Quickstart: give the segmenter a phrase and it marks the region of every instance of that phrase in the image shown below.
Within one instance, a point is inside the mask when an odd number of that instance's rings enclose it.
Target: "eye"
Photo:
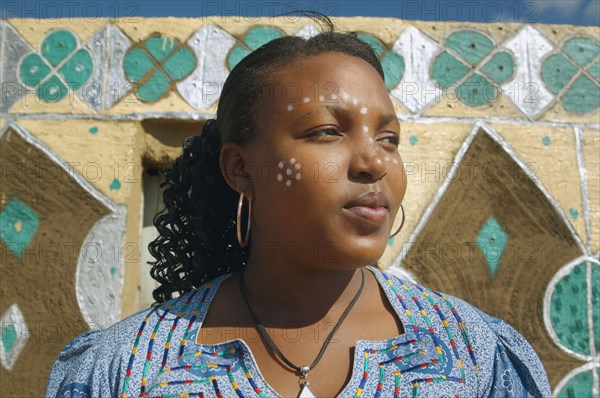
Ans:
[[[399,136],[397,135],[388,135],[384,137],[381,138],[384,140],[389,140],[387,141],[396,147],[399,146],[400,140]]]
[[[340,133],[336,128],[332,127],[326,127],[309,133],[307,137],[321,137],[335,135],[339,135]]]

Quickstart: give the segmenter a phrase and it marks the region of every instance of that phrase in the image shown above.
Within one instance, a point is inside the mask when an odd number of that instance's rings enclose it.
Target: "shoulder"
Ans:
[[[53,365],[48,382],[46,397],[56,397],[71,396],[77,392],[81,396],[93,397],[100,396],[102,391],[110,391],[114,395],[119,387],[118,380],[133,339],[148,310],[144,310],[132,315],[121,321],[105,329],[93,330],[83,333],[75,338],[60,351]]]
[[[141,366],[145,366],[146,360],[152,359],[151,366],[155,365],[157,356],[152,357],[151,352],[167,345],[167,339],[184,339],[192,324],[202,320],[212,298],[216,292],[216,288],[227,275],[222,275],[181,296],[138,312],[105,329],[86,332],[72,340],[59,354],[52,368],[47,389],[47,397],[62,397],[68,393],[70,397],[77,391],[81,396],[92,397],[106,396],[107,390],[111,396],[118,396],[127,380],[137,378]]]
[[[174,317],[190,301],[206,292],[211,284],[207,283],[200,288],[168,301],[137,312],[105,329],[93,330],[83,333],[75,338],[60,351],[52,367],[47,387],[46,397],[56,397],[71,396],[78,391],[79,396],[94,397],[106,396],[108,390],[111,396],[117,396],[127,371],[127,366],[132,355],[132,351],[140,341],[148,340],[156,324],[162,320]]]
[[[433,290],[384,271],[382,275],[387,279],[390,286],[402,296],[405,291],[412,305],[417,307],[421,317],[429,315],[426,323],[433,325],[440,321],[446,329],[452,329],[457,346],[464,343],[476,367],[483,396],[501,396],[506,397],[519,396],[550,396],[549,383],[543,366],[535,351],[526,339],[505,321],[487,314],[468,302],[457,297]],[[421,321],[414,315],[415,323]]]

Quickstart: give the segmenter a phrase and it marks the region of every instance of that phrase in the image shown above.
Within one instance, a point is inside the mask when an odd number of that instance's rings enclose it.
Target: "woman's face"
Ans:
[[[273,73],[257,107],[258,111],[256,138],[245,147],[245,170],[251,177],[251,191],[253,196],[252,251],[258,246],[264,262],[268,260],[269,249],[280,250],[286,261],[330,268],[353,268],[373,263],[379,259],[385,248],[406,189],[406,176],[397,145],[400,138],[400,126],[383,80],[371,65],[360,58],[340,53],[331,52],[295,61]],[[370,192],[372,196],[360,201],[360,196]]]

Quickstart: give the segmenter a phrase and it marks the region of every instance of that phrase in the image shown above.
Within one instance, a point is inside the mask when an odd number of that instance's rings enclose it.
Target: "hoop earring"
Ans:
[[[239,199],[238,203],[237,216],[237,237],[239,245],[243,248],[248,244],[250,233],[250,229],[252,209],[252,197],[248,197],[249,206],[247,223],[246,236],[244,240],[242,240],[241,235],[241,216],[243,203],[244,193],[242,192]]]
[[[405,220],[405,213],[402,204],[400,205],[400,209],[402,213],[402,221],[400,226],[396,232],[389,237],[391,238],[397,235],[402,228],[404,224]]]

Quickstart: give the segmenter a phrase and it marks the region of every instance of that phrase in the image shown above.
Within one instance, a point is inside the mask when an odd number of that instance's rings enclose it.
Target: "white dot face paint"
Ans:
[[[357,105],[358,104],[358,100],[356,97],[352,99],[352,101],[353,105]]]
[[[276,177],[278,182],[283,182],[288,187],[292,186],[292,182],[296,182],[301,180],[301,165],[296,158],[292,157],[287,161],[280,161],[276,164],[280,170]]]
[[[342,98],[344,101],[348,101],[350,97],[349,94],[344,91],[342,91],[341,94]]]
[[[362,126],[363,132],[367,133],[369,130],[368,126]]]
[[[289,111],[292,111],[294,109],[293,105],[289,104],[287,107],[288,112]]]
[[[385,157],[385,161],[388,162],[390,161],[390,158],[389,157]]]
[[[367,107],[363,107],[360,109],[360,113],[364,115],[365,114],[367,113]]]
[[[399,163],[397,159],[393,159],[393,163],[398,164]]]
[[[319,96],[319,101],[322,102],[324,102],[325,97],[322,95]]]
[[[310,101],[309,97],[305,97],[304,99],[303,97],[303,102],[306,103],[308,103]]]

